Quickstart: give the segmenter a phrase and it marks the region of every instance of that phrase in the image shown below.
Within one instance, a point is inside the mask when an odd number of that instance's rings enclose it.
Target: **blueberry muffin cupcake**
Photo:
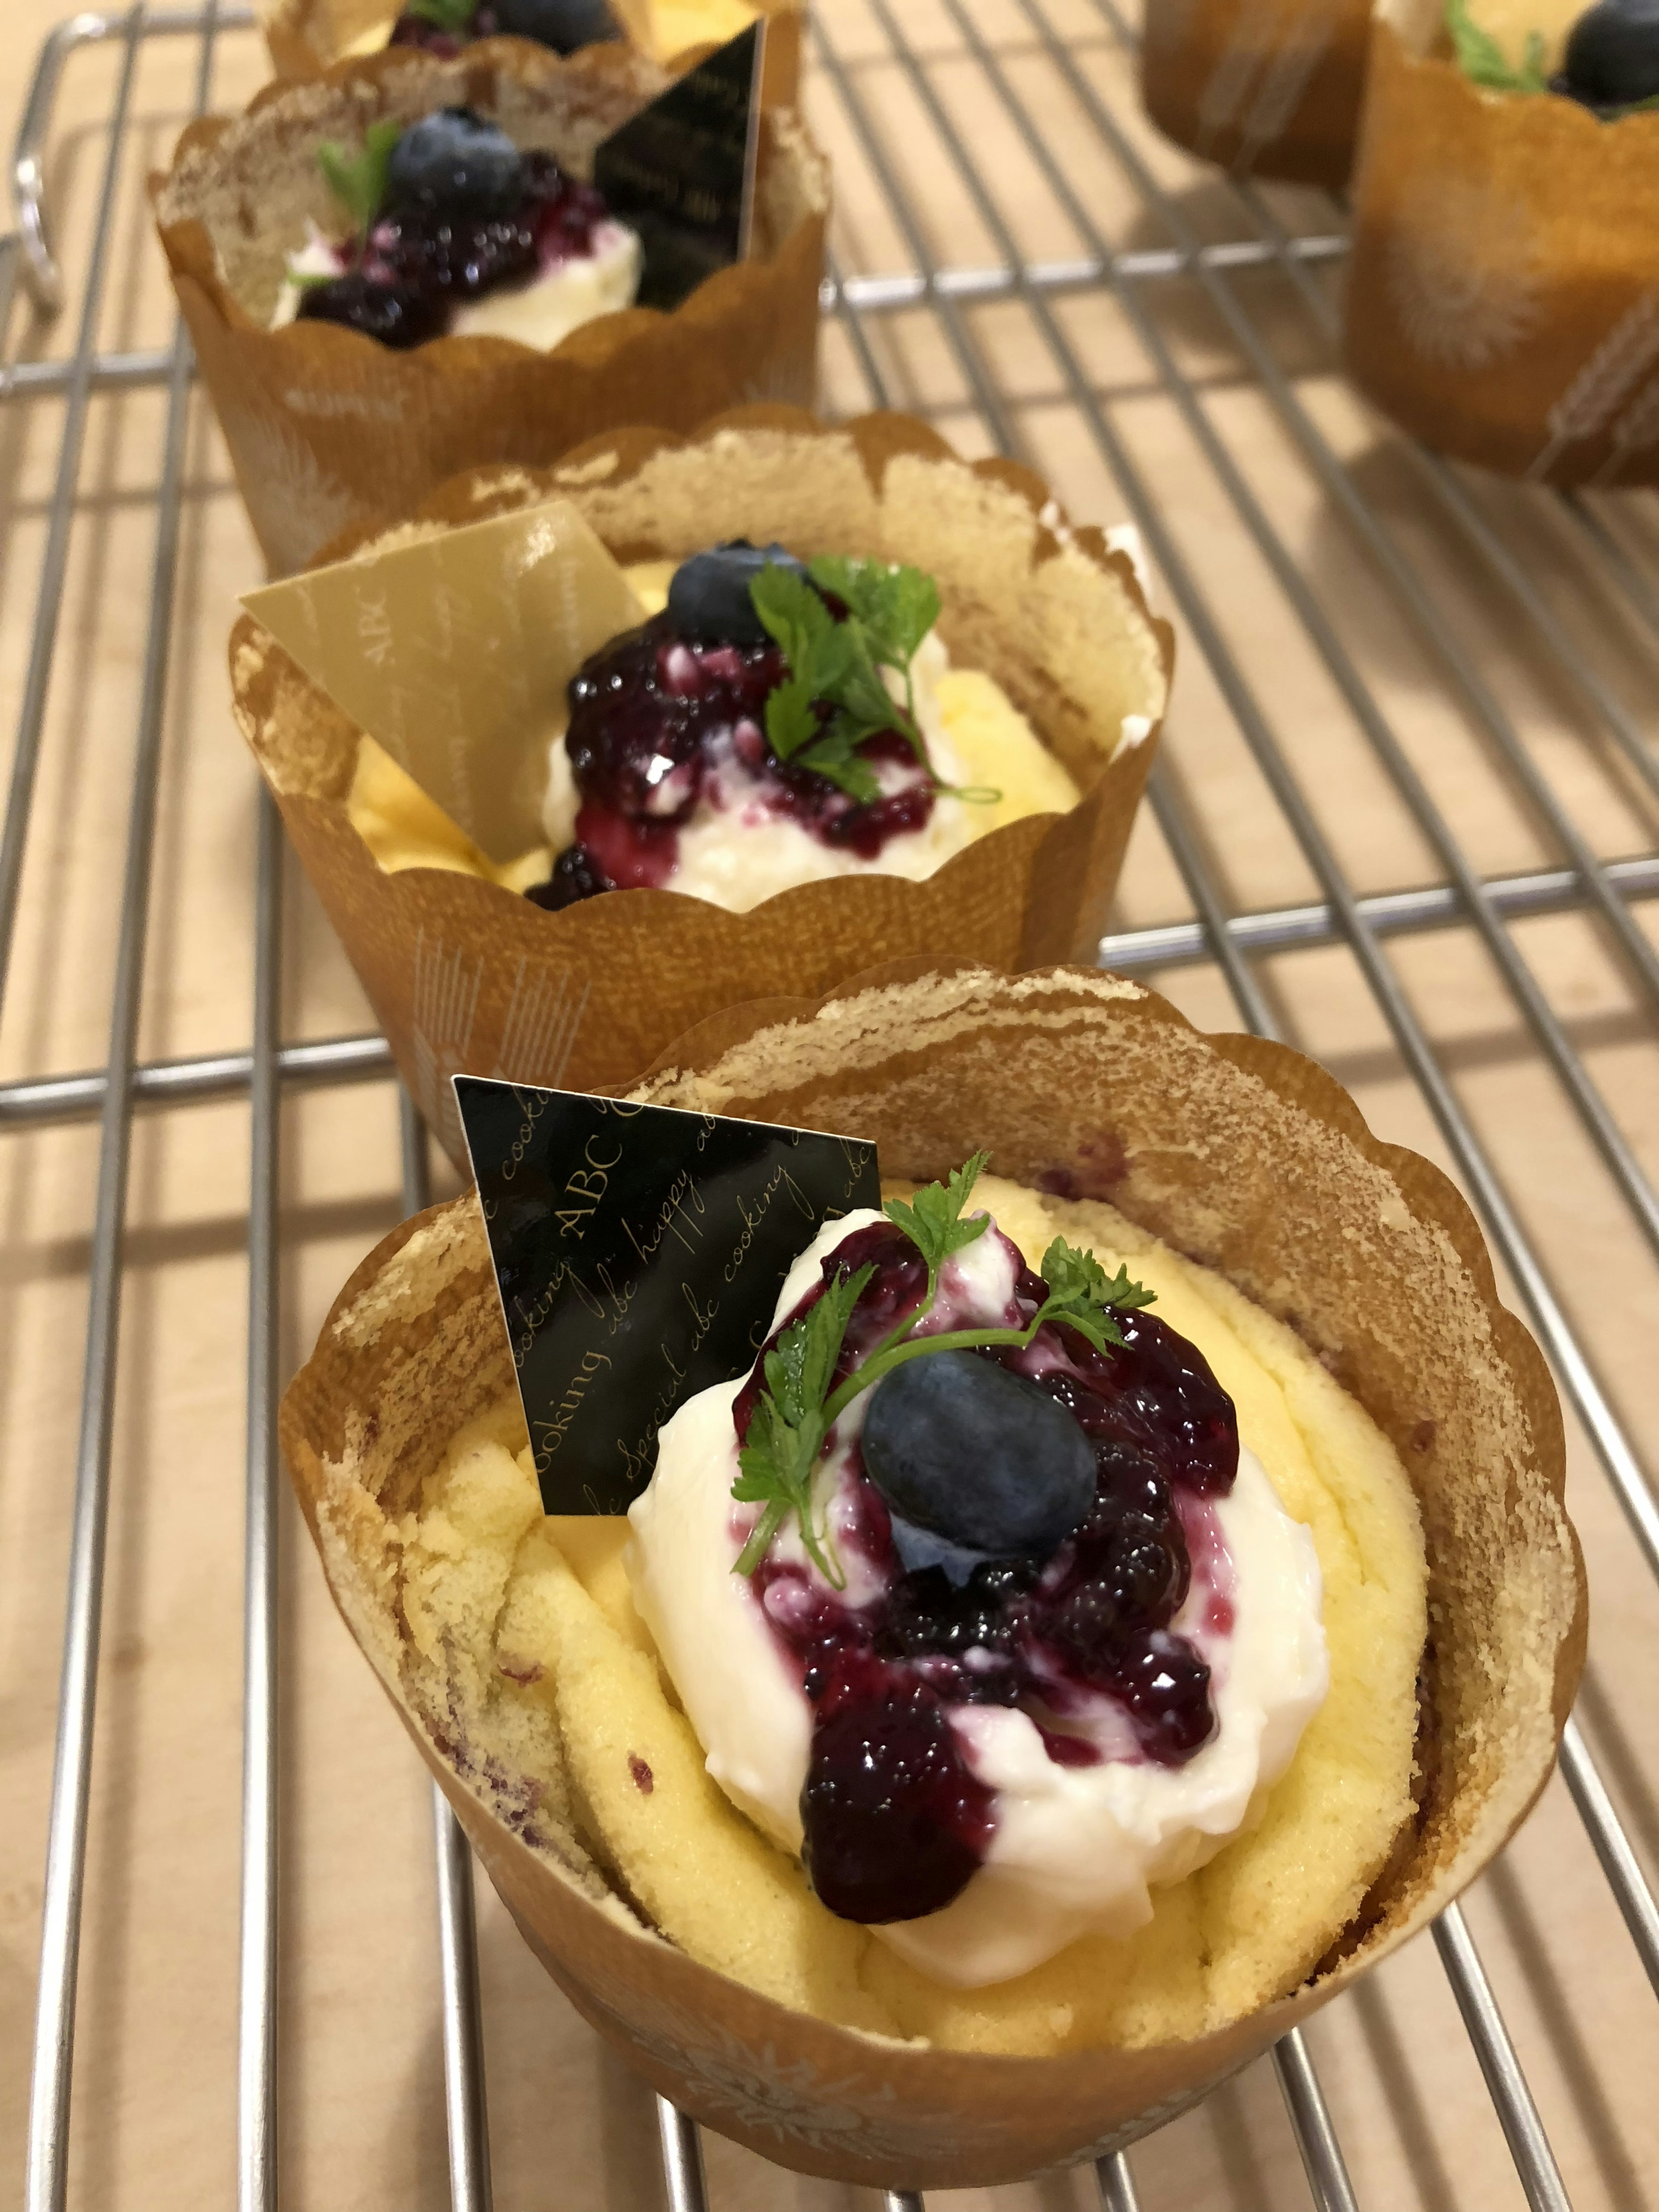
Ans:
[[[1349,175],[1364,83],[1370,13],[1369,0],[1148,0],[1141,51],[1143,97],[1150,117],[1177,143],[1238,173],[1343,188]]]
[[[1659,481],[1659,319],[1650,279],[1659,232],[1659,18],[1636,0],[1599,0],[1588,9],[1561,0],[1382,0],[1374,33],[1374,57],[1354,188],[1354,240],[1346,307],[1346,364],[1359,387],[1403,428],[1447,453],[1514,476],[1559,485],[1637,485]]]
[[[654,431],[593,441],[549,471],[478,471],[440,494],[415,521],[339,544],[363,559],[441,543],[448,531],[568,499],[631,578],[638,614],[488,750],[473,773],[539,795],[541,836],[530,849],[486,855],[249,616],[232,635],[233,708],[422,1108],[453,1157],[462,1156],[447,1077],[458,1070],[586,1088],[626,1079],[694,1018],[728,1003],[825,987],[882,956],[954,950],[1010,966],[1095,953],[1154,748],[1170,682],[1170,633],[1149,615],[1129,544],[1070,526],[1041,482],[1001,463],[964,464],[923,425],[888,415],[832,429],[787,410],[733,416],[686,442]]]
[[[522,39],[495,39],[449,58],[410,47],[339,64],[312,83],[268,87],[242,118],[191,125],[150,193],[162,243],[256,534],[274,574],[293,571],[351,522],[410,508],[458,469],[503,458],[540,465],[601,428],[636,419],[688,428],[719,408],[759,398],[811,401],[829,175],[795,115],[780,107],[763,116],[750,257],[708,275],[683,297],[641,284],[641,240],[613,216],[591,180],[596,148],[668,82],[660,70],[621,42],[590,46],[566,58]]]
[[[1537,1350],[1498,1304],[1474,1222],[1435,1170],[1375,1139],[1331,1080],[1282,1048],[1198,1036],[1154,995],[1095,972],[923,971],[913,963],[817,1004],[737,1010],[689,1036],[631,1097],[873,1138],[891,1181],[884,1205],[826,1223],[786,1280],[755,1365],[684,1403],[661,1427],[651,1479],[625,1521],[543,1515],[475,1200],[435,1209],[390,1237],[348,1285],[283,1411],[283,1444],[337,1600],[534,1948],[599,2030],[697,2118],[801,2170],[884,2188],[990,2185],[1122,2144],[1198,2096],[1425,1924],[1498,1850],[1547,1779],[1583,1656],[1583,1569],[1563,1510],[1560,1420]]]

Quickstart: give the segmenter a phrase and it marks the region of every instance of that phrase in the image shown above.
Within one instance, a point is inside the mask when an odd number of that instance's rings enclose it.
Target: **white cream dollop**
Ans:
[[[1182,1767],[1164,1767],[1133,1757],[1121,1709],[1103,1695],[1097,1711],[1066,1723],[1091,1735],[1104,1755],[1097,1765],[1062,1765],[1049,1758],[1036,1725],[1024,1711],[986,1705],[947,1709],[969,1769],[995,1793],[994,1832],[985,1862],[950,1906],[921,1919],[876,1926],[871,1931],[938,1981],[967,1988],[1006,1980],[1036,1966],[1085,1932],[1126,1937],[1152,1917],[1151,1887],[1182,1879],[1257,1815],[1265,1791],[1285,1770],[1328,1685],[1319,1566],[1310,1532],[1285,1512],[1259,1460],[1243,1449],[1235,1488],[1212,1504],[1224,1559],[1208,1577],[1194,1571],[1193,1593],[1172,1625],[1209,1661],[1218,1727],[1209,1743]],[[752,1583],[731,1571],[758,1509],[736,1505],[729,1494],[738,1464],[731,1410],[743,1378],[698,1393],[662,1428],[654,1479],[630,1510],[627,1564],[635,1601],[704,1751],[708,1773],[738,1808],[787,1850],[801,1850],[799,1799],[811,1758],[811,1714],[794,1664],[769,1625]],[[939,1303],[959,1315],[1000,1313],[1013,1292],[1014,1259],[1003,1238],[987,1232],[945,1265]],[[854,1230],[882,1217],[865,1209],[828,1224],[796,1262],[777,1300],[774,1328],[817,1279],[822,1259]],[[855,1400],[836,1430],[838,1449],[823,1462],[818,1497],[833,1535],[846,1487],[848,1445],[861,1424],[864,1400]],[[854,1551],[841,1547],[850,1583],[841,1601],[854,1607],[877,1594]],[[1204,1619],[1218,1577],[1231,1583],[1231,1632],[1213,1633]],[[813,1575],[793,1525],[778,1538],[779,1555]]]

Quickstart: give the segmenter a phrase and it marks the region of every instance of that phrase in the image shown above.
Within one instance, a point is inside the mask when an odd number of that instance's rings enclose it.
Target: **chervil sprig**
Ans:
[[[740,1472],[731,1495],[740,1503],[763,1503],[765,1509],[736,1564],[736,1572],[751,1574],[789,1513],[796,1513],[807,1553],[834,1588],[844,1587],[844,1578],[831,1548],[827,1550],[815,1524],[811,1498],[812,1480],[828,1429],[822,1413],[852,1310],[874,1270],[869,1265],[830,1285],[807,1313],[785,1330],[763,1364],[767,1389],[755,1407],[739,1459]]]
[[[912,667],[915,653],[939,617],[939,593],[933,579],[915,568],[825,556],[810,563],[808,578],[775,562],[762,568],[750,586],[750,599],[763,626],[781,650],[791,673],[766,702],[766,734],[778,758],[813,769],[864,805],[880,796],[880,783],[856,749],[868,738],[887,729],[899,732],[939,789],[915,715]],[[821,592],[833,592],[849,610],[843,622],[832,617]],[[892,698],[882,670],[891,669],[903,684],[903,701]],[[1000,794],[976,792],[960,795],[993,800]]]
[[[403,125],[388,118],[369,124],[361,151],[354,156],[336,142],[324,142],[318,149],[317,163],[328,185],[349,212],[358,237],[366,238],[384,203],[391,155],[404,130]]]
[[[832,1392],[830,1387],[852,1312],[874,1270],[870,1265],[830,1284],[805,1315],[785,1331],[765,1361],[766,1389],[755,1407],[732,1493],[734,1500],[766,1506],[733,1566],[738,1574],[753,1574],[792,1510],[797,1516],[807,1554],[835,1589],[846,1581],[828,1536],[816,1523],[811,1490],[824,1444],[839,1418],[857,1396],[907,1361],[944,1351],[1028,1346],[1048,1322],[1075,1329],[1099,1351],[1126,1341],[1115,1316],[1150,1306],[1156,1294],[1130,1279],[1121,1263],[1111,1278],[1091,1253],[1056,1237],[1043,1256],[1041,1273],[1049,1294],[1026,1325],[921,1334],[936,1301],[940,1269],[947,1259],[975,1240],[989,1226],[989,1215],[963,1212],[988,1156],[980,1152],[945,1180],[918,1189],[910,1201],[889,1200],[883,1211],[915,1246],[929,1269],[922,1302]]]

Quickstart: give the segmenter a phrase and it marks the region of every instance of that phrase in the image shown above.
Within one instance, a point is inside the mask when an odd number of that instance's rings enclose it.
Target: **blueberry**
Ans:
[[[554,865],[553,873],[546,882],[529,887],[524,895],[532,902],[547,910],[556,911],[615,888],[585,844],[574,843],[561,851]]]
[[[1095,1456],[1073,1416],[1038,1385],[971,1352],[948,1350],[915,1358],[888,1374],[872,1390],[861,1437],[866,1469],[893,1511],[913,1526],[981,1556],[1048,1556],[1088,1513],[1095,1498]]]
[[[522,194],[522,175],[520,152],[505,132],[470,109],[457,107],[442,109],[418,121],[401,136],[392,153],[387,173],[387,198],[389,207],[439,210],[459,216],[498,216],[511,213]]]
[[[805,576],[804,564],[776,544],[761,549],[741,538],[688,558],[677,570],[670,584],[667,610],[676,632],[689,642],[763,645],[769,639],[750,599],[750,584],[763,568],[774,564]]]
[[[478,32],[483,33],[488,16],[495,32],[532,40],[563,55],[586,45],[616,39],[620,34],[604,0],[489,0],[478,12]]]
[[[1600,0],[1576,21],[1567,40],[1562,72],[1552,88],[1596,110],[1615,110],[1659,95],[1659,0]]]

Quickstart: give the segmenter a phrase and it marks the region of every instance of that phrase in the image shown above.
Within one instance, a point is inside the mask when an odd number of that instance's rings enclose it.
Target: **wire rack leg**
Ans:
[[[656,2101],[662,2164],[668,2212],[707,2212],[706,2183],[699,2132],[695,2122],[659,2094]]]
[[[1098,2159],[1095,2161],[1102,2212],[1139,2212],[1139,2203],[1126,2155],[1121,2152]]]

